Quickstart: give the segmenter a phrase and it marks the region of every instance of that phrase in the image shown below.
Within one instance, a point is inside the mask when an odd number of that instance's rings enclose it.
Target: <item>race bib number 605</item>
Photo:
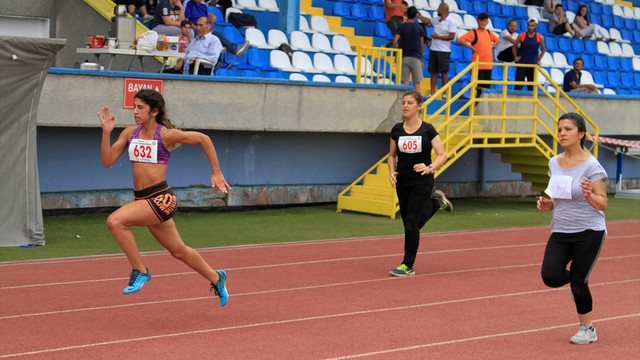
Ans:
[[[422,136],[400,136],[398,140],[398,146],[400,151],[404,153],[418,153],[422,152]]]
[[[133,139],[130,144],[128,150],[130,161],[153,163],[157,163],[157,154],[158,144],[157,140]]]

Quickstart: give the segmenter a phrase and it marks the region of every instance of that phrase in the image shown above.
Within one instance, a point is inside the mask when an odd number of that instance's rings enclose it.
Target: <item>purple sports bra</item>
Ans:
[[[170,159],[171,153],[164,145],[161,138],[160,133],[163,126],[159,124],[154,134],[154,138],[157,142],[157,159],[156,163],[167,165]],[[131,143],[133,139],[138,139],[139,133],[143,126],[138,126],[138,127],[131,136],[128,141],[128,146],[131,147]],[[154,162],[152,161],[139,160],[135,160],[131,155],[133,150],[129,148],[130,158],[132,162]],[[138,151],[136,151],[136,156],[140,156],[145,157],[145,149],[142,148]]]

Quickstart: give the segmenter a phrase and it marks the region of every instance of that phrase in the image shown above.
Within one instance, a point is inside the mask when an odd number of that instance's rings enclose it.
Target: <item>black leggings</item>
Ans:
[[[586,314],[592,310],[592,299],[588,284],[589,275],[595,264],[605,238],[605,231],[588,230],[578,233],[552,233],[547,244],[542,265],[541,276],[546,286],[553,287],[560,287],[570,283],[578,314]],[[570,261],[571,263],[569,270],[565,269]]]
[[[405,230],[405,237],[404,256],[403,263],[409,267],[413,267],[419,246],[420,234],[420,230],[426,223],[437,211],[441,204],[439,199],[430,197],[433,190],[433,184],[429,185],[425,185],[402,187],[397,187],[396,191],[398,195],[400,211]]]

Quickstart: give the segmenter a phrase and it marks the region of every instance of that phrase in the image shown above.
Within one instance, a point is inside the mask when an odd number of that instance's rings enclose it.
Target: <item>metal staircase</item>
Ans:
[[[557,120],[561,114],[571,111],[581,114],[588,121],[589,134],[598,135],[598,127],[550,78],[547,74],[533,65],[520,65],[496,63],[492,66],[503,66],[503,75],[501,80],[482,81],[477,80],[478,63],[472,63],[424,103],[423,109],[429,109],[430,115],[423,111],[422,120],[433,124],[440,135],[449,160],[435,174],[435,178],[471,148],[490,148],[493,152],[501,154],[501,162],[510,163],[512,171],[521,173],[523,181],[532,183],[532,190],[541,192],[546,188],[548,181],[548,162],[557,152],[558,143],[557,134]],[[389,181],[387,155],[338,195],[337,212],[345,210],[388,216],[394,219],[399,208],[396,194]],[[521,66],[535,67],[534,90],[530,98],[508,98],[507,87],[511,85],[524,85],[529,83],[508,80],[508,67]],[[475,97],[475,89],[478,84],[491,84],[501,86],[502,90],[497,97]],[[452,88],[467,72],[471,72],[471,81],[454,93]],[[494,106],[489,115],[475,113],[479,103],[487,103]],[[432,110],[435,99],[440,99],[444,93],[449,100],[435,110]],[[461,107],[452,106],[453,102],[460,101],[467,91],[471,96]],[[555,93],[550,93],[538,76],[543,76],[555,89]],[[548,144],[540,135],[547,135],[552,139]],[[598,145],[594,143],[593,154],[597,157]],[[566,102],[571,106],[571,110],[565,109]],[[527,109],[523,115],[523,108]]]

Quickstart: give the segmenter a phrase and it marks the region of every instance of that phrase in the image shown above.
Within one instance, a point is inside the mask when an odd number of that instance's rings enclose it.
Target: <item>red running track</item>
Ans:
[[[568,344],[568,340],[577,330],[577,317],[568,287],[553,290],[544,286],[538,274],[549,230],[547,226],[424,234],[416,265],[417,276],[396,279],[387,272],[402,260],[403,238],[399,236],[374,237],[205,249],[199,251],[211,265],[228,271],[229,302],[223,309],[209,291],[208,282],[163,251],[143,254],[153,277],[138,294],[124,295],[120,292],[128,280],[128,261],[121,255],[0,263],[0,358],[37,359],[374,359],[636,359],[640,353],[640,220],[607,223],[610,232],[590,280],[594,301],[594,320],[600,340],[596,343],[582,346]]]

